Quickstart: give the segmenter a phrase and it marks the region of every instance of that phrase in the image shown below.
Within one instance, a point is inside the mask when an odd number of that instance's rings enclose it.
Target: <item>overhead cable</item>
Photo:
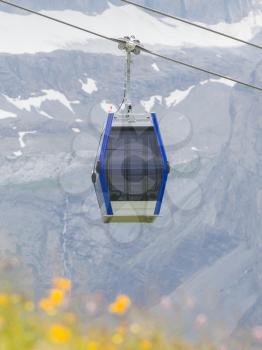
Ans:
[[[244,86],[258,90],[258,91],[262,91],[262,88],[233,78],[222,74],[218,73],[190,64],[183,62],[167,56],[158,53],[147,49],[141,46],[139,46],[141,50],[142,51],[156,57],[187,67],[193,69],[212,75],[221,78],[225,79],[232,82],[240,84]]]
[[[142,9],[168,18],[187,24],[212,33],[218,35],[222,36],[229,39],[260,49],[262,49],[262,46],[245,40],[240,38],[235,37],[231,35],[218,31],[188,20],[170,14],[159,10],[157,10],[147,6],[141,5],[135,2],[128,0],[119,0],[125,3]]]
[[[16,4],[8,1],[2,0],[0,0],[0,2],[10,6],[27,12],[35,15],[40,16],[44,18],[67,26],[93,35],[104,39],[109,40],[113,42],[118,42],[116,43],[122,42],[121,39],[117,39],[106,36],[90,30],[73,24],[59,19],[33,10]]]
[[[238,80],[228,76],[224,75],[190,64],[183,62],[167,56],[161,54],[150,50],[141,45],[137,45],[142,51],[153,56],[184,66],[188,68],[194,69],[214,76],[219,77],[238,84],[260,91],[262,91],[261,87]],[[112,42],[121,43],[125,42],[125,39],[118,39],[106,36],[82,27],[80,27],[65,21],[63,21],[54,17],[46,15],[28,8],[3,0],[0,0],[0,2],[5,4],[16,8],[44,18],[49,20],[54,21],[72,28],[85,32]]]

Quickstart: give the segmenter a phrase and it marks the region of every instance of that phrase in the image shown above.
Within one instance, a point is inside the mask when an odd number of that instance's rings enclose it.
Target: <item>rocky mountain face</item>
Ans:
[[[120,292],[128,293],[135,302],[159,309],[160,299],[167,295],[186,309],[187,305],[183,304],[184,296],[190,296],[197,306],[194,312],[204,312],[226,321],[229,334],[239,326],[255,324],[260,319],[257,310],[261,309],[262,287],[261,261],[262,159],[261,130],[262,101],[260,93],[237,85],[232,85],[204,74],[142,55],[135,58],[136,64],[133,70],[133,95],[135,110],[139,112],[152,108],[158,113],[161,129],[172,169],[169,179],[162,215],[153,225],[105,225],[101,223],[100,214],[90,177],[101,132],[108,111],[113,104],[117,106],[122,101],[124,57],[62,50],[49,53],[16,55],[0,54],[0,260],[10,262],[31,285],[38,296],[44,292],[53,276],[64,275],[74,280],[75,293],[102,292],[109,300]],[[259,51],[243,47],[239,49],[179,49],[171,53],[175,58],[193,63],[262,86],[262,63]],[[209,15],[209,21],[234,20],[244,15],[253,2],[244,1],[203,1],[203,13],[198,13],[193,1],[176,2],[177,9],[171,6],[171,1],[156,1],[149,4],[169,11],[174,10],[202,20]],[[55,9],[72,8],[82,10],[89,3],[89,11],[102,11],[108,3],[89,1],[47,1],[34,3],[28,0],[20,4]],[[217,16],[211,17],[212,2]]]
[[[168,0],[160,1],[155,1],[145,0],[144,2],[147,6],[156,8],[160,9],[164,9],[169,12],[184,17],[189,18],[194,20],[212,24],[217,23],[221,21],[225,21],[230,23],[235,22],[244,17],[249,13],[249,11],[259,5],[257,1],[249,0],[235,0],[223,1],[219,0],[205,1],[198,1],[186,0],[172,1]]]
[[[135,301],[150,306],[157,304],[162,297],[169,294],[176,300],[176,290],[188,283],[187,292],[195,294],[200,306],[206,284],[219,274],[220,278],[212,286],[216,293],[223,291],[216,306],[227,305],[233,308],[233,302],[243,305],[241,312],[232,322],[233,329],[261,294],[260,209],[261,203],[260,118],[262,107],[259,93],[239,87],[232,87],[220,82],[210,81],[207,75],[193,72],[142,56],[138,58],[134,73],[133,95],[137,112],[143,110],[142,105],[156,95],[154,108],[158,113],[170,161],[176,172],[170,175],[162,216],[154,225],[105,225],[101,223],[100,215],[90,177],[101,130],[106,117],[103,105],[121,102],[122,73],[117,70],[123,65],[123,59],[119,57],[78,52],[57,51],[49,54],[23,55],[0,55],[1,82],[0,112],[7,111],[14,117],[1,119],[0,204],[1,259],[14,259],[24,264],[26,272],[30,269],[36,293],[42,294],[53,275],[66,275],[74,281],[76,292],[101,291],[110,299],[120,291],[130,294]],[[249,49],[216,53],[208,50],[178,52],[174,55],[180,59],[193,54],[198,63],[209,62],[216,65],[218,70],[261,85],[259,59],[255,56],[249,57]],[[174,91],[186,91],[190,88],[190,92],[184,100],[176,105],[176,100],[170,97]],[[47,91],[59,91],[65,98],[46,98],[39,105],[34,100],[48,95]],[[96,83],[97,91],[84,92],[82,83],[92,78]],[[155,71],[153,64],[157,65],[159,71]],[[219,58],[221,53],[227,60]]]
[[[260,0],[230,0],[226,1],[218,0],[212,0],[208,1],[202,0],[197,1],[191,0],[180,0],[176,1],[170,0],[140,0],[138,3],[164,11],[166,11],[179,16],[194,20],[212,24],[225,21],[230,23],[238,21],[245,16],[252,10],[262,7]],[[124,3],[118,0],[112,0],[109,2],[105,0],[94,1],[92,0],[77,0],[73,1],[67,0],[40,0],[36,2],[32,0],[21,0],[16,2],[18,5],[32,7],[30,8],[37,10],[60,10],[69,9],[86,12],[94,14],[100,13],[109,7],[110,3],[119,6],[123,5]],[[8,6],[1,4],[1,9],[6,11],[17,12],[17,10],[10,9]]]

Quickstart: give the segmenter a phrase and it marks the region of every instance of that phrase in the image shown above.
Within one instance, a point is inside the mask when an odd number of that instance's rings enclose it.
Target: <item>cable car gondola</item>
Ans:
[[[159,216],[165,190],[169,170],[169,166],[158,123],[157,117],[155,113],[138,115],[132,114],[132,107],[129,99],[130,75],[131,53],[139,54],[139,50],[135,45],[140,42],[132,38],[125,37],[126,45],[122,43],[118,46],[127,52],[127,71],[124,102],[125,102],[125,109],[123,113],[109,113],[101,140],[92,175],[92,180],[94,184],[104,223],[117,222],[152,222]]]

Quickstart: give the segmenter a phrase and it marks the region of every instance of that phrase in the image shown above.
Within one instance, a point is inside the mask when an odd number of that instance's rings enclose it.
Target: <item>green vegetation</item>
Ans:
[[[211,344],[206,338],[196,344],[187,343],[177,337],[168,336],[161,332],[155,321],[149,322],[149,315],[145,316],[141,311],[136,310],[128,296],[120,294],[113,303],[101,310],[103,317],[97,315],[98,301],[91,300],[78,301],[87,314],[86,318],[77,314],[74,310],[74,302],[71,296],[71,281],[62,278],[58,278],[53,281],[52,287],[48,292],[47,296],[36,302],[31,300],[20,294],[4,292],[0,293],[0,350],[51,350],[56,349],[71,350],[219,350],[260,349],[256,346],[233,348],[222,346],[218,347]],[[256,341],[262,341],[262,331],[257,327]],[[198,317],[199,326],[204,325],[207,321],[203,315]],[[168,300],[164,300],[165,305],[168,306]]]

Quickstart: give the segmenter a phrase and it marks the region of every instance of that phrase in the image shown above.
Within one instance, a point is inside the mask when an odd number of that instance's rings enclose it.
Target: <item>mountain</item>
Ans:
[[[111,2],[109,8],[96,16],[78,11],[69,10],[57,11],[47,11],[46,14],[89,30],[115,38],[133,34],[147,47],[156,50],[172,51],[189,47],[218,48],[240,47],[240,43],[196,28],[167,18],[157,17],[133,6],[115,6]],[[86,52],[107,53],[122,55],[114,43],[107,41],[85,32],[80,31],[34,15],[14,14],[0,12],[1,29],[7,34],[0,37],[0,52],[16,54],[44,52],[52,52],[57,49],[70,50],[81,50]],[[262,12],[254,9],[248,15],[233,23],[220,22],[215,25],[206,25],[212,30],[220,31],[246,40],[255,42],[259,44],[259,34],[261,30]],[[32,28],[35,29],[32,35]]]
[[[101,41],[82,38],[71,37],[71,31],[58,33],[51,25],[44,31],[39,22],[35,22],[34,32],[27,23],[34,23],[34,18],[1,12],[1,24],[8,36],[1,39],[0,78],[0,255],[2,260],[11,262],[33,286],[36,295],[42,295],[53,276],[64,275],[73,279],[76,293],[101,292],[110,300],[119,292],[128,293],[135,302],[157,310],[161,309],[161,299],[167,296],[186,310],[183,297],[188,294],[197,304],[193,314],[202,312],[225,322],[229,333],[240,327],[258,322],[257,310],[261,305],[261,190],[261,126],[262,100],[259,92],[143,54],[134,58],[132,93],[136,112],[155,110],[158,114],[162,133],[172,168],[161,218],[152,225],[105,225],[101,223],[100,215],[90,177],[102,128],[110,106],[118,106],[122,99],[124,60],[115,47],[100,49]],[[180,32],[179,45],[175,45],[172,31],[181,30],[169,22],[127,7],[112,6],[105,12],[108,3],[76,1],[39,2],[39,9],[58,10],[56,14],[70,20],[85,21],[88,16],[94,28],[105,29],[105,15],[112,24],[118,18],[119,26],[114,26],[112,34],[121,36],[120,27],[138,18],[142,18],[139,30],[141,37],[155,50],[163,50],[174,58],[223,73],[253,84],[262,85],[262,62],[259,50],[228,44],[212,45],[198,36],[194,45],[187,45],[189,32]],[[213,11],[218,17],[212,20],[210,2],[204,2],[201,17],[210,15],[208,22],[226,21],[225,9],[230,8],[237,23],[226,25],[223,29],[240,30],[259,43],[261,38],[258,4],[250,1],[213,1]],[[176,2],[181,8],[181,16],[185,11],[193,18],[200,16],[193,1]],[[15,31],[9,21],[22,23],[28,42]],[[172,11],[171,1],[159,2],[149,3],[167,11]],[[246,17],[251,10],[256,12],[257,23],[250,26],[252,14]],[[154,42],[150,35],[161,29],[161,34]],[[82,7],[87,3],[91,6],[88,15]],[[24,5],[37,6],[32,2],[20,1]],[[63,45],[59,46],[59,40],[64,38]],[[90,11],[98,12],[91,18]],[[119,16],[128,13],[130,18]],[[68,8],[76,11],[61,11]]]
[[[194,20],[203,22],[213,24],[217,23],[221,21],[225,21],[230,23],[235,22],[244,17],[252,10],[257,7],[261,6],[258,1],[248,0],[235,0],[223,1],[219,0],[203,1],[181,0],[175,2],[170,0],[158,1],[145,0],[144,2],[140,1],[139,3],[147,5],[149,7],[153,7],[159,9],[164,9],[168,12],[171,13]]]
[[[142,0],[137,2],[137,3],[158,9],[175,15],[202,22],[213,24],[223,21],[230,23],[239,21],[243,17],[247,16],[250,11],[261,7],[261,0],[227,0],[229,1],[213,0],[208,1],[202,0],[197,1],[191,0],[180,0],[176,1],[170,0]],[[118,6],[125,5],[122,1],[116,0],[112,0],[109,2],[105,0],[96,1],[90,0],[77,0],[73,1],[67,0],[40,0],[36,2],[32,0],[20,0],[20,1],[15,2],[21,6],[30,7],[36,10],[63,10],[68,9],[80,11],[87,13],[96,14],[100,13],[109,8],[110,3]],[[14,10],[5,5],[1,5],[2,10],[13,12]]]
[[[98,1],[86,0],[77,0],[73,1],[67,0],[40,0],[36,2],[31,0],[20,0],[15,3],[21,6],[28,7],[37,10],[63,10],[68,9],[80,11],[93,13],[93,14],[102,12],[108,8],[108,2],[103,0]],[[17,12],[17,10],[13,9],[8,6],[3,4],[2,7],[4,11],[11,12]],[[113,0],[112,3],[117,2]]]

